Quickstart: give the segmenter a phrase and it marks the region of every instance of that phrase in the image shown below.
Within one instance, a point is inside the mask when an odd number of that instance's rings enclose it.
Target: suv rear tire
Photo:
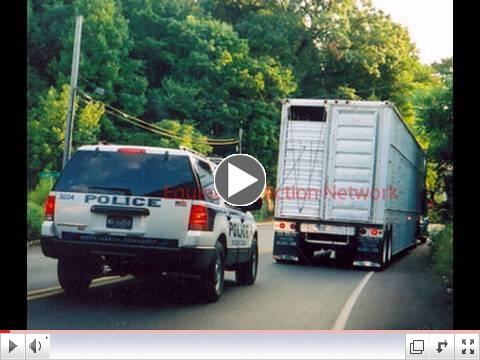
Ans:
[[[218,241],[215,246],[215,255],[213,261],[204,275],[202,279],[202,294],[205,301],[210,302],[215,302],[219,299],[223,292],[224,283],[225,263],[225,254],[223,245]]]
[[[89,264],[86,260],[75,258],[58,258],[57,273],[59,282],[64,291],[68,294],[77,295],[84,293],[88,290],[93,278]]]
[[[248,262],[239,265],[235,273],[236,281],[241,285],[251,285],[255,282],[257,274],[258,266],[258,244],[256,238],[254,238],[252,243],[251,254]]]

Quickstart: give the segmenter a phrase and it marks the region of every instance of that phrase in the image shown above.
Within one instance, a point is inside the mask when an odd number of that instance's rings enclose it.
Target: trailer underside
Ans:
[[[393,256],[400,251],[394,252],[393,247],[393,227],[389,225],[377,225],[357,223],[339,223],[318,221],[314,222],[289,219],[276,219],[275,224],[273,258],[279,262],[290,261],[309,264],[317,251],[332,251],[336,261],[347,266],[364,266],[382,269],[387,266]],[[320,230],[312,232],[316,228]],[[414,242],[409,246],[414,246]]]

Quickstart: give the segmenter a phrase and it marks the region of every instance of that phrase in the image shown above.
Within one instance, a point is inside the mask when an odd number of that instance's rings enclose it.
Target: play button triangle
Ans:
[[[250,186],[260,180],[234,165],[228,162],[228,198],[236,194]]]
[[[11,353],[16,347],[17,349],[17,345],[13,342],[10,339],[9,341],[9,353]]]

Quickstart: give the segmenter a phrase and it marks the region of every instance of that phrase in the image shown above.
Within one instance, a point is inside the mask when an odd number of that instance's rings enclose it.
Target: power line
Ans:
[[[139,127],[143,129],[169,138],[173,138],[181,141],[184,137],[177,135],[169,130],[159,127],[155,125],[136,118],[128,115],[119,110],[114,108],[114,111],[110,110],[111,106],[100,101],[94,100],[88,96],[87,100],[81,97],[80,100],[87,104],[90,102],[97,102],[103,104],[107,108],[104,112],[116,118],[133,125]],[[200,140],[192,139],[192,143],[210,145],[214,146],[229,145],[234,145],[239,143],[236,140],[228,142],[224,141],[222,142],[218,142],[210,140],[204,141]],[[85,97],[85,93],[81,95]]]
[[[113,107],[98,100],[93,100],[91,97],[87,100],[94,102],[96,102],[102,104],[108,109],[111,109],[104,111],[122,120],[128,120],[128,122],[132,123],[132,121],[128,118],[132,118],[134,122],[142,124],[150,128],[154,128],[163,135],[168,136],[176,136],[173,132],[169,131],[169,130],[158,127],[155,125],[139,119],[137,119],[117,109],[113,108]]]
[[[125,118],[129,118],[133,120],[143,124],[146,126],[154,128],[160,132],[165,133],[161,135],[175,137],[176,135],[178,139],[182,139],[179,137],[173,131],[166,129],[160,127],[151,123],[145,121],[134,116],[128,114],[119,109],[116,108],[102,101],[94,99],[89,95],[80,89],[79,91],[80,94],[90,101],[94,101],[102,104],[106,107],[120,115]],[[240,142],[234,138],[226,139],[211,139],[207,138],[206,144],[217,146],[220,145],[232,145],[237,144]]]

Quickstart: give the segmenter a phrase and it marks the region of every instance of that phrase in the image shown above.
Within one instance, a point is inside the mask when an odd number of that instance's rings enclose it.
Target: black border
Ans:
[[[8,96],[1,110],[9,112],[3,115],[4,132],[2,137],[4,179],[8,180],[8,184],[4,184],[2,189],[7,198],[3,200],[3,228],[9,232],[1,237],[1,256],[0,261],[1,281],[0,330],[27,329],[26,278],[26,249],[24,240],[26,221],[26,77],[26,2],[8,2],[3,5],[8,6],[5,12],[12,21],[3,21],[4,47],[5,51],[3,55],[5,77],[3,84],[4,94]],[[454,142],[455,155],[454,184],[455,193],[454,210],[454,330],[480,329],[480,301],[479,292],[480,259],[478,225],[476,206],[477,185],[475,180],[478,172],[477,160],[478,152],[478,133],[475,126],[478,121],[478,87],[474,78],[477,73],[478,66],[470,66],[477,58],[475,28],[477,22],[460,13],[462,9],[467,13],[469,9],[464,3],[457,3],[454,13],[461,21],[462,26],[468,27],[463,33],[456,27],[454,39],[454,105],[455,119]]]
[[[4,127],[2,141],[2,171],[3,175],[2,194],[7,196],[2,201],[2,227],[3,233],[0,239],[1,248],[0,267],[1,274],[0,289],[1,298],[0,313],[0,330],[26,329],[27,323],[26,296],[26,278],[27,266],[25,234],[26,230],[26,204],[27,200],[26,187],[27,172],[26,161],[27,157],[26,148],[26,2],[7,2],[4,14],[13,21],[2,22],[3,46],[2,60],[4,69],[2,83],[3,92],[7,97],[2,106],[2,122]]]
[[[480,299],[479,295],[480,285],[480,252],[479,248],[480,238],[478,234],[480,227],[477,219],[478,189],[478,176],[479,172],[477,158],[479,154],[478,147],[480,143],[478,139],[478,110],[479,101],[476,80],[472,75],[476,73],[477,66],[472,66],[477,58],[477,52],[473,50],[470,40],[477,22],[467,16],[468,7],[462,6],[457,2],[454,19],[460,17],[462,26],[471,26],[463,29],[464,33],[457,27],[454,36],[454,181],[454,315],[454,330],[480,330]],[[460,14],[461,10],[465,10],[465,14]]]

